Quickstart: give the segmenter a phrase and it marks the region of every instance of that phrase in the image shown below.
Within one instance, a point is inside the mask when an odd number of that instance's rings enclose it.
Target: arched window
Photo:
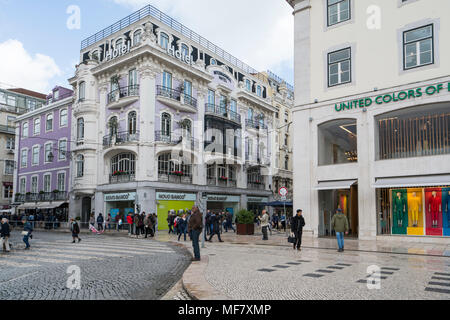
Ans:
[[[53,130],[53,113],[49,114],[48,114],[46,118],[46,131],[49,131]]]
[[[24,122],[26,123],[23,123],[22,128],[22,137],[28,137],[29,133],[28,122]]]
[[[68,124],[68,116],[67,118],[68,113],[67,109],[62,109],[60,112],[60,127],[66,127]]]
[[[84,176],[84,156],[82,155],[77,155],[76,160],[76,176],[79,178]]]
[[[164,136],[170,136],[171,134],[171,118],[170,114],[166,113],[163,113],[161,117],[161,134]]]
[[[119,49],[123,44],[123,39],[121,38],[117,40],[115,44],[115,49]]]
[[[77,140],[83,140],[84,138],[84,118],[79,118],[77,121]]]
[[[159,175],[168,175],[169,173],[169,164],[171,156],[171,154],[170,153],[166,153],[161,155],[158,157],[158,171]]]
[[[96,50],[92,52],[91,58],[94,60],[100,61],[99,60],[99,52],[100,51]]]
[[[128,116],[128,133],[131,134],[136,134],[137,130],[137,114],[134,110],[133,112],[130,112]]]
[[[181,50],[182,56],[189,56],[189,49],[187,45],[183,44],[181,46]]]
[[[166,33],[162,32],[160,34],[160,46],[165,49],[168,49],[169,43],[169,37]]]
[[[142,31],[140,30],[138,30],[134,32],[133,37],[133,46],[139,45],[141,41],[141,37]]]
[[[116,156],[111,159],[111,174],[114,175],[118,175],[122,174],[133,175],[135,174],[136,162],[135,155],[131,153],[124,153]]]
[[[192,124],[191,120],[188,119],[184,119],[181,124],[182,132],[183,137],[191,137],[192,135]]]
[[[118,120],[116,116],[115,116],[110,119],[108,124],[110,136],[112,136],[117,135],[118,131]]]
[[[210,63],[210,65],[216,65],[217,63],[215,59],[211,58]]]
[[[36,118],[34,121],[33,134],[36,135],[40,134],[40,118]]]
[[[85,99],[85,82],[83,81],[84,82],[80,82],[79,87],[79,101],[84,101]]]

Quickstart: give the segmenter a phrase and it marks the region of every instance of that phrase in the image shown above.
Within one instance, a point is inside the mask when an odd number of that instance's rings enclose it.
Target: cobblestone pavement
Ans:
[[[72,244],[70,234],[35,232],[34,239],[30,240],[31,250],[24,251],[24,245],[19,234],[15,232],[12,237],[13,249],[10,254],[0,253],[0,300],[120,300],[143,299],[152,300],[159,299],[167,293],[179,280],[190,263],[190,257],[183,249],[168,243],[162,243],[145,239],[131,239],[127,237],[117,237],[90,235],[82,235],[81,243]],[[69,290],[66,285],[71,274],[67,273],[68,266],[78,266],[81,271],[81,290]]]
[[[450,300],[450,259],[446,257],[437,257],[397,254],[359,252],[351,251],[339,253],[334,250],[307,248],[300,253],[287,247],[266,246],[246,244],[217,243],[207,243],[207,247],[201,253],[209,256],[209,263],[206,272],[206,279],[215,289],[232,299],[239,300],[243,299],[308,300],[343,299],[354,300],[379,299],[383,300],[424,299]],[[378,266],[381,285],[380,290],[369,290],[367,284],[367,268],[373,265]]]

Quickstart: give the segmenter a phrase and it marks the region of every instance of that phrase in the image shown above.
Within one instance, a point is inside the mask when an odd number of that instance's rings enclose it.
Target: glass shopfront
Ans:
[[[218,195],[209,194],[207,198],[207,209],[212,211],[213,212],[230,212],[233,216],[237,213],[239,208],[240,196]]]
[[[111,214],[112,221],[120,219],[125,223],[127,220],[127,216],[134,214],[135,210],[135,206],[136,194],[135,192],[131,192],[127,193],[104,194],[104,198],[106,209],[104,217],[108,215],[106,214]]]
[[[167,230],[169,229],[167,220],[169,213],[175,214],[179,215],[185,213],[189,210],[192,210],[192,208],[195,204],[196,200],[196,194],[180,193],[161,192],[157,192],[156,196],[157,202],[158,229],[159,230]]]
[[[422,188],[403,188],[381,189],[377,189],[377,233],[380,235],[400,235],[423,236],[450,236],[450,187],[426,187]]]

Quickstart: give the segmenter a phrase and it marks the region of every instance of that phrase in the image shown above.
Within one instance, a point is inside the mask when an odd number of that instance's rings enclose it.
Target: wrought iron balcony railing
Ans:
[[[109,178],[109,182],[110,184],[123,183],[134,182],[136,179],[135,174],[121,174],[119,175],[110,175]]]
[[[122,144],[135,142],[139,142],[140,138],[140,134],[139,131],[137,131],[133,133],[125,132],[120,132],[116,134],[110,135],[105,136],[103,139],[103,146],[106,147],[111,147],[114,145],[118,145]]]
[[[259,130],[266,130],[268,129],[267,125],[256,120],[250,119],[246,119],[246,126],[247,128],[251,128]]]
[[[232,110],[228,107],[223,105],[218,105],[207,103],[205,105],[205,112],[226,118],[240,124],[241,120],[241,116],[236,112]]]
[[[170,132],[160,131],[155,131],[155,141],[160,143],[164,143],[173,145],[177,145],[181,143],[186,143],[189,147],[189,145],[193,148],[198,147],[198,139],[193,138],[188,136],[183,136],[185,135]]]
[[[139,96],[139,85],[130,85],[132,86],[121,87],[118,89],[111,91],[108,95],[108,104],[115,102],[119,99],[127,97],[135,96]]]
[[[19,194],[15,196],[15,201],[19,203],[28,202],[43,202],[60,201],[64,201],[68,200],[68,193],[66,192],[46,192],[44,193],[35,193]]]

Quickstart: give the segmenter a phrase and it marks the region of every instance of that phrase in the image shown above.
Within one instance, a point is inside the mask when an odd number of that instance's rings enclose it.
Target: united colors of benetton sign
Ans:
[[[413,89],[396,92],[383,95],[380,95],[376,97],[370,97],[352,100],[338,104],[335,104],[335,110],[338,112],[349,110],[353,110],[362,108],[366,108],[372,106],[373,104],[380,105],[412,99],[419,98],[425,95],[430,96],[441,93],[442,91],[446,91],[450,92],[450,82],[448,83],[444,83]]]

